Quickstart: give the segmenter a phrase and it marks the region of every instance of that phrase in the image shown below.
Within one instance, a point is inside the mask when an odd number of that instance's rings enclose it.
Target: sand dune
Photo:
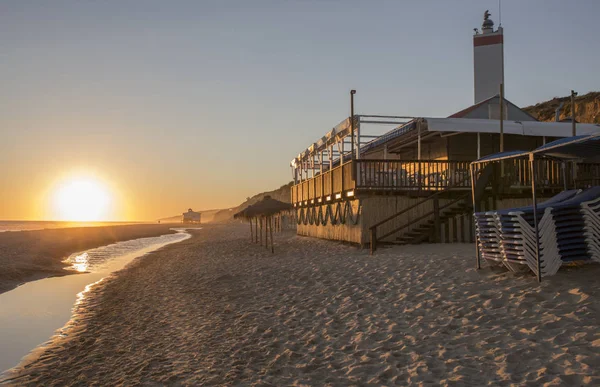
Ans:
[[[600,311],[597,282],[600,266],[564,270],[539,286],[533,277],[475,269],[473,245],[424,245],[383,249],[373,256],[348,245],[294,236],[291,232],[277,236],[275,256],[248,241],[248,229],[237,225],[204,227],[190,239],[139,259],[130,267],[96,285],[78,308],[68,338],[55,338],[52,344],[10,375],[10,383],[55,385],[94,384],[175,384],[346,385],[350,384],[521,385],[527,384],[592,385],[600,384]]]
[[[145,237],[157,236],[172,232],[168,229],[174,225],[137,224],[131,225],[66,228],[30,231],[0,233],[0,293],[10,290],[24,282],[54,276],[71,274],[64,269],[63,260],[73,253],[121,241]]]

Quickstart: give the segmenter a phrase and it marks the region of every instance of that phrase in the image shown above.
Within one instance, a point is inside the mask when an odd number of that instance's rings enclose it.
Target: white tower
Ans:
[[[487,10],[484,14],[484,19],[481,33],[475,29],[475,34],[473,38],[474,52],[474,103],[477,103],[496,95],[499,94],[500,84],[504,82],[503,47],[503,29],[501,26],[494,32],[494,23],[489,17],[491,14]]]

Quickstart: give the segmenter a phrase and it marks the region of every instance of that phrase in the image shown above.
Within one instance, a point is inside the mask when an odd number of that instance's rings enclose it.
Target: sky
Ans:
[[[50,202],[59,185],[79,175],[100,181],[112,198],[105,220],[152,220],[194,209],[224,208],[240,204],[248,196],[283,185],[292,179],[289,160],[349,115],[349,89],[356,89],[356,113],[443,117],[473,104],[473,28],[480,27],[486,8],[498,26],[498,0],[416,1],[199,1],[110,1],[55,1],[2,0],[0,8],[0,219],[53,219],[58,217]],[[581,93],[600,89],[597,17],[600,13],[599,0],[503,0],[501,14],[505,37],[505,97],[522,107],[558,96],[567,96],[572,88]]]

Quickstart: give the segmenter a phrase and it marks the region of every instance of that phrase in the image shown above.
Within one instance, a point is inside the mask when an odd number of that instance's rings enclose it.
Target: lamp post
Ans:
[[[571,90],[571,110],[572,130],[572,136],[576,136],[576,126],[575,107],[575,97],[579,94],[573,90]]]
[[[579,94],[573,90],[571,90],[571,110],[572,132],[572,136],[576,136],[577,134],[576,127],[575,106],[575,97]],[[575,182],[577,170],[577,165],[575,161],[572,164],[572,176],[573,182]]]
[[[504,86],[502,82],[500,85],[500,104],[499,108],[500,114],[500,152],[504,152],[504,127],[503,123],[504,119]]]
[[[356,93],[356,89],[355,91],[354,89],[350,91],[351,109],[350,123],[351,125],[351,159],[354,160],[355,156],[354,157],[355,150],[354,152],[355,140],[355,135],[354,114],[354,96]]]

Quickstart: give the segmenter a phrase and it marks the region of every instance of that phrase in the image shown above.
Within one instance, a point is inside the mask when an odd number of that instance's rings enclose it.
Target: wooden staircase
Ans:
[[[459,215],[465,214],[472,211],[471,194],[463,194],[454,198],[440,206],[440,198],[453,188],[448,186],[448,188],[434,193],[420,201],[385,219],[370,227],[370,249],[372,254],[376,251],[378,243],[383,243],[385,238],[396,237],[393,241],[386,240],[385,243],[402,244],[415,244],[427,241],[440,242],[440,237],[439,233],[441,224]],[[413,210],[421,206],[434,209],[429,211],[415,219],[410,219],[405,223],[398,227],[396,227],[382,235],[378,235],[378,228],[395,221],[402,216],[407,214],[409,210]]]
[[[407,244],[417,244],[436,239],[435,233],[436,225],[444,223],[456,216],[468,213],[472,211],[472,206],[470,202],[470,195],[467,195],[467,197],[461,200],[456,201],[451,205],[443,209],[440,209],[439,220],[437,223],[434,214],[425,219],[417,226],[408,231],[405,232],[398,236],[393,243],[402,245]]]

